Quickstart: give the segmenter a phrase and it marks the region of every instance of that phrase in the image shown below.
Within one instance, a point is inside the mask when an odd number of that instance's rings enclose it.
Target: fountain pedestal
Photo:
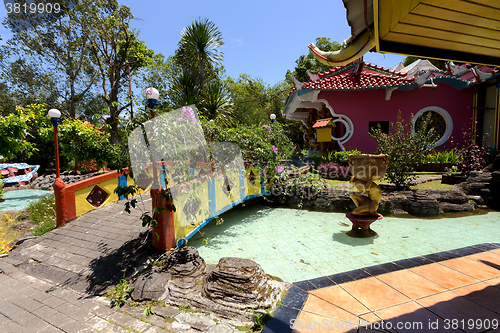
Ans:
[[[346,233],[349,236],[357,238],[364,238],[373,237],[378,234],[370,228],[371,223],[378,220],[380,220],[384,217],[381,215],[370,216],[366,215],[353,215],[351,212],[345,215],[352,223],[352,229]]]
[[[379,155],[362,154],[360,155],[348,155],[349,171],[353,174],[350,183],[354,186],[354,190],[350,196],[356,206],[354,210],[345,216],[353,223],[352,229],[347,234],[348,236],[362,238],[372,237],[378,235],[374,231],[370,229],[370,224],[384,217],[376,212],[382,197],[382,192],[380,188],[374,181],[382,178],[387,169],[388,163],[388,155],[383,154]]]

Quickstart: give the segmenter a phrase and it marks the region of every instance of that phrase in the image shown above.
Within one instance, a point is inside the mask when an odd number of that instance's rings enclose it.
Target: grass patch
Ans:
[[[38,226],[33,229],[33,235],[38,236],[42,235],[47,232],[53,230],[56,226],[56,216],[55,197],[53,194],[51,195],[41,197],[35,201],[31,202],[26,209],[30,221]]]
[[[456,185],[442,184],[441,180],[433,180],[435,181],[431,181],[415,185],[410,187],[411,189],[420,190],[451,190]]]
[[[8,253],[11,249],[9,246],[10,243],[21,236],[21,233],[17,231],[9,228],[18,222],[16,217],[20,214],[2,214],[0,217],[0,254]]]

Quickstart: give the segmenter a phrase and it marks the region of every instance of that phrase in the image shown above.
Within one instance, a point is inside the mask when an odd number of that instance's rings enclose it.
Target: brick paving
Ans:
[[[123,202],[117,202],[86,214],[54,230],[39,237],[26,240],[6,256],[0,259],[0,329],[2,333],[41,332],[160,332],[170,324],[158,319],[155,326],[137,312],[135,316],[127,312],[134,312],[129,306],[119,310],[111,308],[109,299],[102,297],[105,292],[116,285],[124,276],[128,276],[146,262],[148,246],[143,243],[149,229],[142,227],[139,219],[141,211],[137,209],[130,214],[123,213]],[[151,198],[147,194],[143,195],[145,207],[151,208]]]

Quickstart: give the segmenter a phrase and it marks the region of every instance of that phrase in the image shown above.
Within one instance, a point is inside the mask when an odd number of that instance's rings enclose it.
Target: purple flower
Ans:
[[[276,171],[279,173],[283,172],[285,170],[285,166],[280,166],[276,168]]]
[[[275,154],[279,153],[277,152],[277,148],[273,145],[272,147]]]
[[[269,135],[268,134],[268,138],[271,138],[273,136]]]
[[[196,122],[194,112],[191,107],[186,107],[186,106],[182,108],[181,119],[188,120],[192,122],[190,123],[194,123]]]
[[[270,133],[272,129],[267,125],[263,124],[265,125],[262,125],[262,128],[265,128],[268,132],[269,133]]]

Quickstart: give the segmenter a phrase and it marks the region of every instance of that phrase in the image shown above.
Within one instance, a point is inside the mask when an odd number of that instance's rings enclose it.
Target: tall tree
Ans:
[[[170,56],[167,58],[161,54],[155,54],[150,62],[143,68],[141,70],[135,81],[137,87],[142,88],[155,87],[159,93],[158,105],[157,110],[164,111],[171,110],[175,105],[173,93],[174,81],[182,75],[182,69],[176,60],[175,56]]]
[[[102,96],[107,106],[107,115],[106,122],[111,128],[111,142],[114,144],[119,142],[119,117],[122,111],[131,105],[132,101],[123,97],[122,86],[127,86],[128,72],[135,74],[137,70],[147,65],[153,56],[154,52],[146,47],[144,43],[138,38],[138,33],[130,29],[130,22],[133,17],[128,6],[120,6],[115,2],[115,10],[109,15],[98,6],[89,6],[87,15],[82,17],[82,27],[85,27],[84,33],[88,36],[90,50],[93,57],[93,61],[97,66],[100,84],[102,88]],[[127,100],[126,104],[120,103],[121,100]]]
[[[311,51],[306,55],[301,55],[296,61],[296,66],[293,71],[287,70],[286,77],[287,81],[290,81],[291,74],[292,75],[301,82],[308,82],[309,78],[306,71],[308,71],[312,74],[316,74],[319,72],[328,71],[331,67],[327,65],[320,63],[313,55]],[[338,50],[342,47],[338,42],[329,40],[331,38],[321,37],[317,37],[316,40],[316,44],[321,50],[328,51],[334,51]]]
[[[5,26],[15,31],[14,35],[7,43],[14,58],[10,66],[4,71],[4,75],[9,77],[13,87],[20,92],[26,92],[33,97],[33,90],[51,91],[47,96],[40,96],[39,102],[49,103],[54,106],[58,106],[68,117],[75,118],[80,103],[89,92],[95,81],[95,77],[88,47],[88,37],[84,30],[78,23],[89,6],[100,5],[88,0],[58,1],[59,15],[29,15],[29,13],[11,13],[4,22]],[[48,98],[52,97],[52,100],[40,100],[44,97]]]
[[[184,28],[182,32],[182,36],[179,42],[179,47],[176,53],[179,62],[185,70],[197,71],[200,75],[201,87],[205,86],[207,68],[214,67],[221,65],[223,58],[223,52],[218,48],[224,44],[222,40],[222,35],[215,24],[206,18],[199,18]]]

